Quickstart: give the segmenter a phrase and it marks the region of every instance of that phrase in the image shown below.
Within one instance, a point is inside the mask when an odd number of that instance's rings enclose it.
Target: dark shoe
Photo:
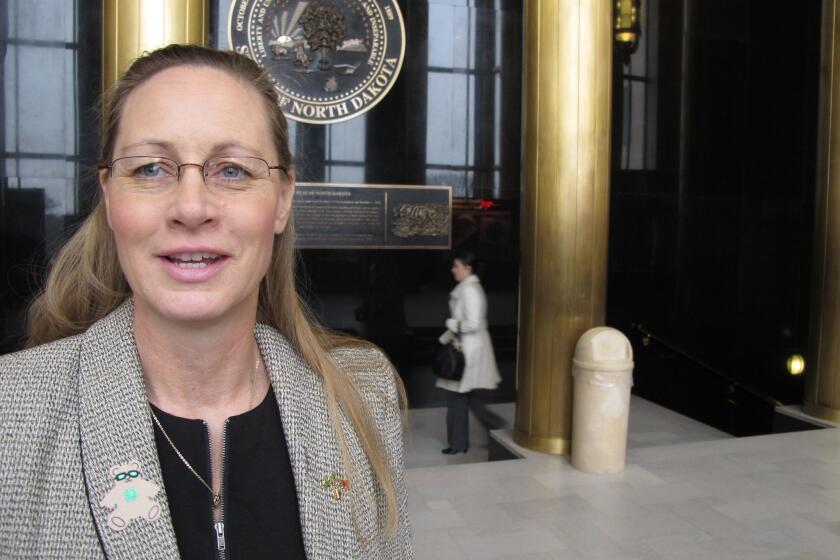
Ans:
[[[444,449],[440,452],[447,455],[452,455],[456,454],[460,452],[466,453],[468,450],[456,450],[450,447]]]

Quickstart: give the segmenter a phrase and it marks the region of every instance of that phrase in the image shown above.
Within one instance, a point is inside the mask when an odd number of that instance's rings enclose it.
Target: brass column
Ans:
[[[807,413],[833,421],[840,421],[840,324],[840,109],[840,0],[823,0],[821,69],[820,74],[820,97],[818,130],[817,185],[815,196],[815,228],[809,347],[804,409]]]
[[[519,387],[514,438],[518,444],[539,451],[560,454],[568,452],[571,432],[572,362],[576,340],[590,327],[603,324],[605,315],[610,157],[610,128],[612,57],[612,0],[526,0],[524,22],[524,180],[522,198],[522,257],[520,283]]]
[[[131,62],[145,52],[173,43],[206,45],[208,33],[209,0],[103,0],[103,18],[102,77],[103,89],[107,90],[129,66]]]

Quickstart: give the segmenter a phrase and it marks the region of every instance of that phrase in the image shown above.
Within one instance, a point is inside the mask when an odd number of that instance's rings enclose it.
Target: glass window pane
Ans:
[[[75,154],[77,151],[76,117],[77,109],[75,102],[76,80],[76,51],[66,48],[63,52],[64,65],[63,63],[63,92],[65,99],[63,106],[64,154]]]
[[[467,8],[454,8],[452,17],[453,21],[453,68],[468,68],[470,63],[471,39],[470,27],[471,21],[471,10]],[[472,25],[474,28],[474,21]]]
[[[645,112],[646,106],[645,102],[646,86],[645,82],[624,80],[624,91],[622,133],[622,169],[645,169],[645,132],[646,116]]]
[[[426,172],[426,185],[440,185],[453,187],[453,197],[465,197],[467,189],[467,175],[465,171],[428,168]]]
[[[645,107],[645,103],[646,83],[636,81],[631,84],[632,92],[631,98],[632,108],[632,114],[630,134],[631,135],[629,169],[644,169],[645,137],[645,126],[646,122]]]
[[[466,140],[467,144],[467,157],[466,164],[472,166],[475,161],[475,125],[476,117],[475,110],[476,84],[475,75],[468,75],[467,78],[468,87],[466,91],[466,101],[468,117],[467,116],[468,131]]]
[[[340,183],[363,184],[364,182],[364,166],[351,166],[331,165],[326,167],[326,182]]]
[[[453,64],[454,38],[453,27],[454,23],[453,19],[454,7],[436,4],[429,4],[428,51],[428,66],[451,68]]]
[[[21,159],[19,162],[19,171],[21,177],[32,178],[66,178],[67,167],[65,159]]]
[[[289,144],[290,149],[292,153],[293,157],[296,157],[295,151],[296,147],[297,125],[296,121],[290,120],[292,119],[287,119],[288,130]]]
[[[328,126],[329,150],[328,159],[335,161],[356,161],[363,162],[365,157],[365,143],[366,121],[367,115],[364,114],[347,121]]]
[[[502,91],[501,75],[497,73],[494,78],[494,120],[493,127],[494,149],[494,165],[501,165],[501,127],[502,117],[501,113]]]
[[[229,18],[229,13],[232,0],[218,0],[217,19],[217,27],[218,31],[215,37],[215,48],[222,50],[226,50],[229,48],[228,40]]]
[[[16,108],[18,91],[16,75],[17,67],[16,63],[18,48],[14,45],[7,45],[7,50],[4,67],[4,91],[5,149],[7,151],[16,151],[18,142],[17,133],[17,112]]]
[[[18,55],[17,60],[18,92],[26,95],[20,95],[17,106],[19,123],[18,131],[19,137],[18,149],[23,152],[52,153],[65,153],[65,103],[72,102],[72,93],[65,90],[65,60],[63,48],[21,46],[17,49]]]
[[[470,34],[469,30],[470,12],[468,8],[436,3],[429,3],[428,43],[429,47],[429,66],[434,67],[453,68],[466,68],[470,49]]]
[[[448,74],[429,72],[428,77],[428,97],[427,156],[427,163],[434,164],[465,165],[467,156],[467,94],[467,76],[462,74]]]
[[[70,42],[74,40],[74,25],[73,11],[62,6],[65,2],[57,0],[12,0],[10,4],[15,17],[10,19],[10,30],[16,28],[14,36],[22,39],[46,41]]]

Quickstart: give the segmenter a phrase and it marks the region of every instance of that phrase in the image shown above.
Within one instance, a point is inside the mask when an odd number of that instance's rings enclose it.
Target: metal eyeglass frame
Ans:
[[[271,170],[282,170],[288,178],[288,169],[282,165],[271,166],[267,160],[254,156],[220,156],[209,158],[203,163],[195,163],[189,162],[179,163],[175,160],[166,157],[158,156],[137,155],[135,156],[127,156],[114,159],[107,165],[99,164],[98,169],[108,169],[109,176],[113,178],[113,170],[115,163],[121,160],[137,158],[146,158],[170,161],[176,166],[176,184],[180,182],[182,168],[188,166],[193,166],[198,167],[201,171],[203,179],[206,186],[206,179],[208,175],[206,167],[209,162],[214,160],[223,159],[226,157],[249,158],[259,160],[265,163],[269,171],[269,178]]]

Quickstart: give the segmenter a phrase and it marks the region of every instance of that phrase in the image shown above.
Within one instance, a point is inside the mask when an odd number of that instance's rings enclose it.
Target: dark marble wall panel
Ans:
[[[772,2],[686,0],[681,3],[645,0],[648,21],[655,21],[659,31],[646,33],[656,41],[627,68],[617,62],[614,104],[614,154],[609,286],[609,321],[642,340],[632,326],[640,323],[682,351],[674,352],[654,343],[646,347],[637,343],[639,387],[687,409],[694,407],[690,393],[707,383],[721,384],[708,369],[732,378],[721,387],[749,385],[762,395],[789,403],[801,400],[802,378],[788,375],[784,362],[791,353],[806,353],[815,174],[819,59],[820,1],[809,0],[794,8]],[[631,107],[619,84],[634,80],[640,76],[647,86],[647,110],[656,109],[655,115],[627,115]],[[722,389],[706,406],[740,407],[743,400]],[[660,391],[652,388],[670,375],[685,381],[686,390]],[[634,137],[658,139],[658,143],[628,146],[626,128],[635,126],[645,130]],[[639,154],[634,161],[656,162],[630,166],[619,156],[629,150]],[[755,426],[733,429],[750,434]]]

